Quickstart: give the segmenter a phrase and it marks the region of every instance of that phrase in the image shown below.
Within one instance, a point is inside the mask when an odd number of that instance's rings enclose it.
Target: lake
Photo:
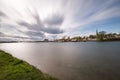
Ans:
[[[119,41],[117,42],[49,42],[31,43],[0,43],[0,49],[1,49],[12,54],[14,56],[20,59],[24,60],[32,65],[36,66],[36,67],[44,72],[49,74],[61,80],[120,80],[120,43]]]

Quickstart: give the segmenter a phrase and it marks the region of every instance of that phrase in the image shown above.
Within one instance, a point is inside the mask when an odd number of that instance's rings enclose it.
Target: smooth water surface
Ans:
[[[38,43],[0,43],[0,49],[1,49],[12,54],[14,56],[18,58],[26,61],[31,64],[35,66],[44,72],[56,77],[61,80],[120,80],[120,42],[65,42],[61,43],[53,42],[43,42]]]

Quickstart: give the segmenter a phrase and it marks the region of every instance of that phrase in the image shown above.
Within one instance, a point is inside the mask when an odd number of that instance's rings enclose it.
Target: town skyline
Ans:
[[[115,33],[109,33],[105,31],[100,31],[96,30],[95,34],[91,34],[86,36],[82,36],[79,34],[80,35],[68,36],[64,35],[61,37],[53,39],[45,38],[44,38],[41,40],[30,40],[25,37],[21,37],[21,39],[9,40],[4,40],[0,39],[0,42],[79,42],[94,41],[120,41],[120,32],[118,33],[113,32]],[[20,37],[18,36],[17,36],[18,38]],[[0,35],[3,36],[5,35]],[[7,36],[10,37],[12,36]]]

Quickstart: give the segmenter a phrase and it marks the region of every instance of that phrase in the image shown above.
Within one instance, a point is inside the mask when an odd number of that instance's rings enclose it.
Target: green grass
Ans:
[[[20,60],[5,52],[0,50],[0,80],[57,80],[57,79],[52,77],[48,75],[43,73],[39,70],[33,66],[32,66],[24,61]]]

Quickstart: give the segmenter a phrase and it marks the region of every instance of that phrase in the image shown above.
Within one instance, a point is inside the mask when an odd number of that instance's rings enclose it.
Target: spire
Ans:
[[[96,37],[98,41],[98,37],[99,35],[98,30],[96,30]]]
[[[98,30],[96,30],[96,35],[98,35]]]
[[[98,30],[96,30],[96,36],[100,35],[99,34]]]

